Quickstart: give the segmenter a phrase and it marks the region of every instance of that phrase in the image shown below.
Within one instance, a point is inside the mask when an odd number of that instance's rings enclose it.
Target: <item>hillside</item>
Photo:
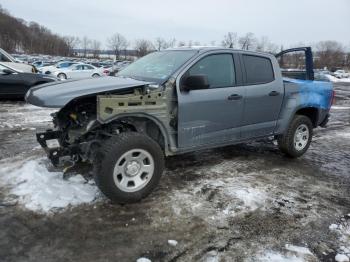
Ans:
[[[9,52],[14,52],[18,51],[30,54],[37,53],[52,55],[68,55],[70,49],[64,38],[56,34],[52,33],[49,29],[34,22],[27,22],[21,19],[15,17],[10,14],[0,6],[0,47]]]

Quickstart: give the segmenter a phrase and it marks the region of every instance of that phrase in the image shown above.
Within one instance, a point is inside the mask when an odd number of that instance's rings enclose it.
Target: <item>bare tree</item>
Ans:
[[[141,57],[149,53],[153,50],[155,50],[154,46],[153,45],[149,40],[143,39],[139,39],[135,41],[135,48],[138,57]]]
[[[91,44],[91,40],[86,36],[84,36],[81,42],[81,46],[83,51],[83,56],[86,57],[87,57],[88,51],[89,47],[90,49]]]
[[[338,67],[342,67],[344,66],[346,62],[346,58],[345,49],[342,44],[336,41],[320,41],[316,46],[316,52],[315,65],[320,68],[325,67],[330,68],[328,69],[334,70]]]
[[[0,47],[9,52],[23,51],[27,53],[45,54],[54,55],[69,55],[70,51],[70,48],[64,38],[56,34],[52,33],[49,29],[34,22],[28,23],[22,19],[16,18],[12,16],[0,6]]]
[[[187,44],[183,41],[179,41],[178,43],[178,47],[182,47],[186,45]]]
[[[94,58],[98,58],[100,54],[101,48],[101,42],[97,40],[93,40],[92,44],[92,48],[93,56]]]
[[[232,48],[236,48],[237,43],[238,39],[237,33],[233,32],[229,32],[224,36],[224,40],[222,41],[222,45],[223,47]]]
[[[74,55],[74,49],[78,47],[80,44],[80,39],[78,37],[72,36],[68,36],[64,37],[64,39],[69,49],[69,55]]]
[[[238,42],[240,45],[241,49],[246,50],[254,50],[257,41],[253,33],[249,32],[244,36],[239,38]]]
[[[113,51],[116,57],[116,59],[119,59],[120,55],[122,50],[126,50],[128,43],[125,37],[119,33],[116,33],[109,38],[107,40],[108,47]]]
[[[346,56],[345,64],[348,69],[350,69],[350,43],[347,49],[348,50]]]
[[[276,53],[278,50],[278,46],[270,41],[268,37],[264,36],[262,37],[256,41],[256,50],[259,51],[263,52]]]
[[[168,49],[169,48],[171,47],[171,48],[175,47],[176,43],[176,39],[175,38],[171,38],[173,39],[168,40],[166,44]]]
[[[167,48],[167,44],[166,40],[160,37],[158,37],[154,40],[156,41],[154,43],[156,50],[160,51],[161,50]]]

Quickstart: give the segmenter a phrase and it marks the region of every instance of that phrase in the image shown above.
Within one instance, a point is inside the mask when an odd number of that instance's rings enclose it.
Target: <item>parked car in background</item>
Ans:
[[[105,69],[95,67],[89,64],[74,64],[69,67],[65,68],[59,68],[55,71],[51,72],[52,75],[62,80],[69,79],[75,79],[93,77],[99,77],[105,75],[104,72]]]
[[[338,78],[345,78],[350,77],[350,74],[348,73],[344,70],[338,70],[334,72],[334,76]]]
[[[108,68],[107,68],[110,73],[109,74],[109,75],[114,76],[120,71],[126,67],[133,62],[129,61],[118,61],[116,62],[115,62],[113,66]]]
[[[37,68],[37,69],[43,67],[47,66],[51,66],[55,64],[54,62],[46,61],[36,61],[31,64]]]
[[[330,81],[329,78],[329,77],[331,74],[331,72],[327,70],[323,69],[314,69],[314,79],[318,81]]]
[[[61,69],[67,68],[75,64],[78,64],[78,62],[66,61],[63,61],[59,62],[54,65],[49,66],[45,66],[41,68],[40,68],[39,72],[43,74],[49,74],[58,70],[63,70]]]
[[[10,66],[10,67],[23,72],[34,73],[38,72],[34,66],[18,62],[18,61],[4,50],[0,48],[0,62],[4,65]]]
[[[0,63],[0,98],[18,98],[23,99],[27,91],[32,87],[40,84],[57,81],[58,79],[54,77],[33,73],[23,72],[11,67],[4,64],[5,63]]]

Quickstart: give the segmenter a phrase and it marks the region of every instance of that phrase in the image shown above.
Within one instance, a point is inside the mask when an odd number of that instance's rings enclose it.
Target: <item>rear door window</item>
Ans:
[[[271,82],[274,80],[274,76],[273,67],[271,62],[269,58],[259,56],[251,55],[243,55],[243,62],[245,67],[246,73],[246,84],[251,85],[262,84]]]

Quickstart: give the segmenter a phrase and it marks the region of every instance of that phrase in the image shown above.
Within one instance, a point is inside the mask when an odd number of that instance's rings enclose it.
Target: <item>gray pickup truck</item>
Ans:
[[[275,56],[265,53],[219,48],[185,48],[171,49],[152,53],[136,61],[124,69],[116,76],[46,84],[30,89],[26,96],[27,103],[43,107],[59,108],[58,112],[53,114],[53,122],[56,129],[37,134],[37,139],[54,165],[58,165],[62,157],[69,157],[77,163],[83,162],[92,164],[96,183],[102,192],[113,201],[121,203],[135,202],[145,197],[157,186],[164,169],[164,158],[171,155],[234,144],[272,136],[277,139],[279,147],[287,156],[298,157],[304,154],[310,145],[314,128],[326,125],[334,93],[330,82],[314,81],[311,48],[306,47],[283,51],[277,55],[281,60],[292,52],[305,52],[305,66],[299,70],[282,70]],[[59,146],[52,148],[48,147],[47,140],[58,140]]]

